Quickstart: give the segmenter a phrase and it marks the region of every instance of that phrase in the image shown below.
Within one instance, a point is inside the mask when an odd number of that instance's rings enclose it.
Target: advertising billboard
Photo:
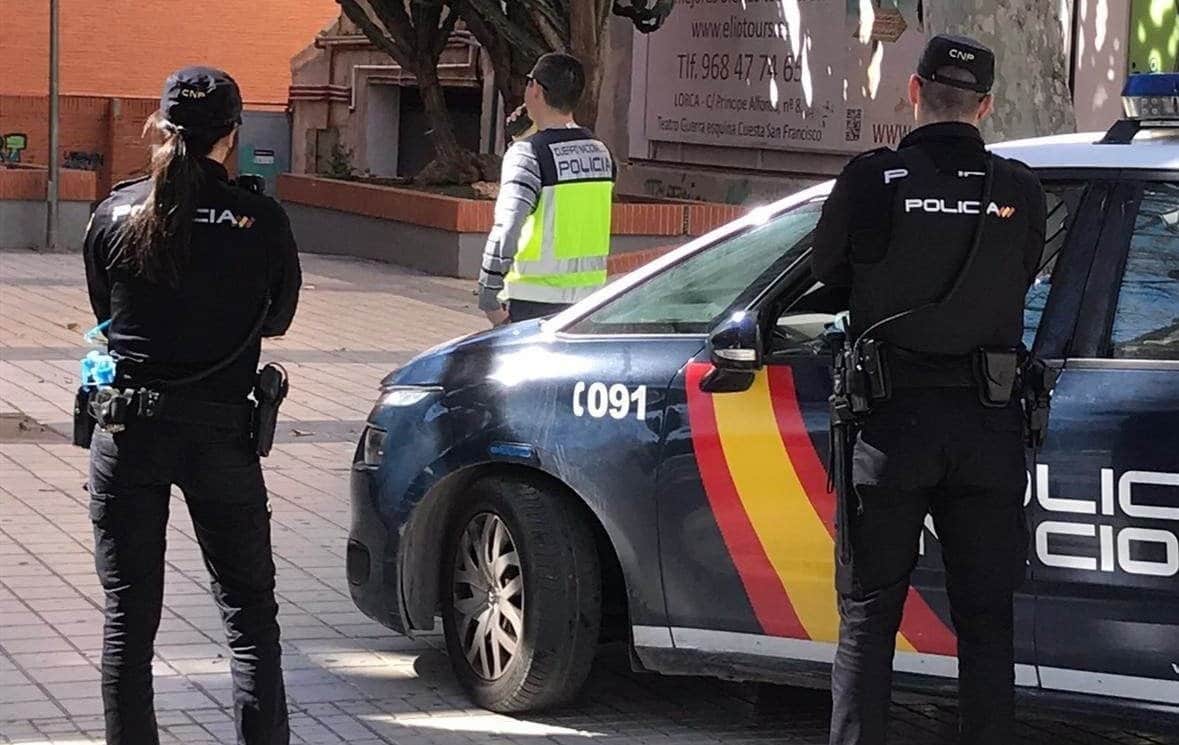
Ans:
[[[926,39],[920,0],[679,0],[664,26],[646,43],[644,126],[647,140],[741,147],[853,154],[877,146],[894,145],[914,126],[905,86]]]

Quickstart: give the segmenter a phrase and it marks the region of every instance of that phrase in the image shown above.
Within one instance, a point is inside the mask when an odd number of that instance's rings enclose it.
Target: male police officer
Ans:
[[[586,77],[579,61],[570,55],[555,53],[542,56],[531,71],[525,91],[524,104],[538,132],[514,143],[504,156],[500,190],[495,207],[495,222],[485,248],[479,284],[479,305],[494,325],[550,315],[582,299],[606,282],[606,263],[609,251],[614,165],[609,149],[587,130],[575,124],[572,114],[583,92]]]
[[[97,208],[85,239],[84,256],[91,305],[99,322],[109,321],[109,349],[118,362],[114,384],[95,393],[105,402],[96,416],[103,429],[91,442],[90,513],[94,526],[96,568],[107,598],[101,681],[109,745],[151,745],[159,742],[153,707],[152,664],[154,639],[161,618],[166,534],[172,485],[182,489],[231,646],[237,742],[247,745],[285,745],[290,739],[282,673],[268,500],[259,461],[274,430],[262,432],[263,404],[255,410],[248,397],[266,400],[266,375],[256,376],[262,337],[282,335],[292,322],[302,278],[288,219],[276,201],[231,183],[225,168],[241,121],[242,101],[236,82],[223,71],[193,66],[169,76],[154,123],[162,136],[147,178],[122,184]]]
[[[961,742],[998,745],[1009,743],[1013,716],[1013,592],[1022,580],[1026,561],[1026,533],[1022,505],[1026,476],[1021,413],[1010,389],[1022,327],[1022,305],[1043,248],[1045,212],[1043,191],[1034,173],[1018,162],[988,156],[976,125],[992,110],[993,53],[972,39],[939,35],[929,42],[908,85],[918,127],[901,141],[898,151],[878,150],[855,158],[838,178],[818,226],[812,264],[816,276],[827,285],[851,285],[849,340],[882,350],[883,377],[870,414],[863,420],[851,456],[850,519],[838,527],[850,541],[851,562],[838,565],[840,640],[833,671],[832,745],[884,743],[895,641],[926,513],[932,513],[945,567],[951,617],[958,635]]]

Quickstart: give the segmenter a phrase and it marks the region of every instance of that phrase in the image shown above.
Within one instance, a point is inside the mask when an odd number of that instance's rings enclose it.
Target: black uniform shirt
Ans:
[[[144,385],[156,380],[177,380],[212,367],[241,345],[260,318],[267,294],[271,301],[260,332],[264,336],[283,335],[293,320],[302,279],[295,243],[286,214],[276,201],[231,184],[222,165],[202,158],[205,176],[192,229],[190,256],[177,288],[150,282],[132,273],[121,260],[124,226],[134,207],[145,203],[152,183],[147,178],[121,185],[96,209],[85,239],[84,254],[90,299],[98,322],[112,321],[107,333],[110,351],[116,357],[120,385]],[[262,343],[256,338],[232,364],[209,378],[176,392],[186,398],[223,402],[240,402],[251,392]]]
[[[938,123],[917,128],[902,140],[897,151],[879,149],[854,158],[837,179],[817,227],[812,263],[815,276],[825,284],[851,286],[851,334],[856,337],[882,318],[937,300],[954,282],[967,257],[980,215],[986,213],[980,248],[960,288],[945,306],[888,324],[870,335],[913,351],[950,355],[965,354],[980,346],[1014,346],[1021,341],[1024,296],[1036,274],[1044,243],[1045,219],[1044,193],[1036,175],[1020,162],[993,156],[993,187],[988,205],[981,204],[986,154],[978,129],[964,123]]]

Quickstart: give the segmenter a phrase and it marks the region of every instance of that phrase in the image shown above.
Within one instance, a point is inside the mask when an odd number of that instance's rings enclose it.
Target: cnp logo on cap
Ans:
[[[983,94],[989,92],[994,82],[994,70],[995,60],[993,52],[979,42],[966,37],[944,34],[939,34],[929,40],[918,63],[917,73],[922,79]],[[945,68],[953,68],[968,73],[967,77],[943,74]]]
[[[202,130],[220,133],[241,122],[242,103],[240,91],[234,79],[223,71],[206,67],[188,67],[173,72],[165,82],[160,103],[160,110],[168,122],[192,130]]]

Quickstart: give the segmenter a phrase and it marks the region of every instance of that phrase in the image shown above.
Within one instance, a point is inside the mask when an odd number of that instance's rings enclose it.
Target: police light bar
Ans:
[[[1115,123],[1098,144],[1128,144],[1132,142],[1136,134],[1143,129],[1179,127],[1179,73],[1147,73],[1128,76],[1122,95],[1125,118]]]
[[[1134,120],[1156,122],[1173,122],[1179,126],[1179,73],[1152,73],[1148,74],[1135,74],[1128,76],[1122,95],[1126,118]]]

